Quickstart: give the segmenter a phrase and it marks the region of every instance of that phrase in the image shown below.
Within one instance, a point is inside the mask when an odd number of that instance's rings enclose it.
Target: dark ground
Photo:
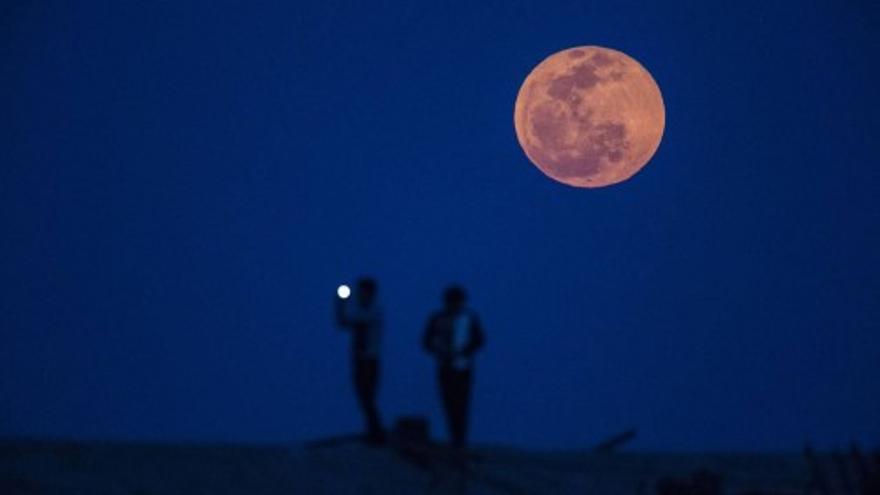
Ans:
[[[457,493],[539,493],[654,494],[659,480],[670,477],[686,478],[701,468],[723,476],[723,493],[803,493],[810,480],[810,469],[802,454],[595,453],[590,451],[544,452],[492,447],[475,448],[462,468],[444,448],[434,447],[417,462],[390,448],[372,448],[352,442],[309,449],[301,445],[269,445],[174,444],[70,442],[7,440],[0,443],[0,494],[190,494],[194,493],[229,494],[319,493],[366,494]],[[831,457],[820,456],[832,469]]]

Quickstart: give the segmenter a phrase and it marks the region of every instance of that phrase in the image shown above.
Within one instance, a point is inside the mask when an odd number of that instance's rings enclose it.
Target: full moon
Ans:
[[[665,127],[665,109],[660,91],[655,81],[641,64],[622,52],[598,46],[583,46],[563,50],[548,57],[535,67],[522,84],[515,103],[514,122],[518,140],[529,159],[545,174],[555,180],[575,187],[596,188],[621,182],[633,176],[651,159],[659,145]]]

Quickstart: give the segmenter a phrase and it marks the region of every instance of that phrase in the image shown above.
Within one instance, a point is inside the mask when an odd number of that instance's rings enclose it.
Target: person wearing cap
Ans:
[[[378,287],[375,280],[368,277],[359,279],[352,298],[336,298],[336,317],[338,325],[351,333],[353,382],[358,402],[365,418],[366,429],[365,440],[371,444],[379,444],[385,441],[385,433],[376,401],[378,389],[380,366],[380,348],[382,328],[382,312],[377,302]]]
[[[466,305],[467,295],[460,286],[451,286],[444,291],[444,307],[429,318],[423,338],[423,348],[436,359],[437,367],[437,379],[453,448],[461,449],[465,446],[468,429],[467,425],[473,379],[473,366],[475,354],[484,346],[485,340],[483,329],[476,313]]]

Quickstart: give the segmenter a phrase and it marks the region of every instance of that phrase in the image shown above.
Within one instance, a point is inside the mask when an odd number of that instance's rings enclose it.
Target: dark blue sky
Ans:
[[[0,7],[0,358],[0,435],[166,440],[292,441],[352,430],[361,425],[349,382],[348,340],[332,326],[331,302],[336,284],[367,272],[379,278],[387,319],[381,403],[387,420],[404,413],[430,413],[435,431],[445,435],[434,387],[433,363],[417,347],[424,323],[447,282],[466,284],[487,328],[488,346],[479,358],[473,418],[473,440],[537,447],[582,447],[631,425],[642,430],[637,446],[648,449],[797,449],[807,438],[827,446],[851,440],[880,443],[880,303],[879,35],[880,17],[871,2],[644,2],[312,2],[236,2],[9,2]],[[518,86],[536,63],[559,49],[591,43],[628,52],[650,70],[664,94],[668,127],[654,160],[628,183],[600,190],[578,190],[550,181],[530,164],[516,142],[511,116]]]

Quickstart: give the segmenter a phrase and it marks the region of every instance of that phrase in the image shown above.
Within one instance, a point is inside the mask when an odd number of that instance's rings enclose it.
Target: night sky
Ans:
[[[369,273],[378,279],[386,318],[381,406],[387,422],[401,414],[430,414],[434,433],[445,438],[432,361],[418,347],[425,322],[450,281],[466,286],[487,332],[487,347],[478,358],[472,421],[473,441],[539,448],[581,448],[634,425],[641,433],[632,446],[644,449],[795,450],[809,439],[821,446],[880,443],[880,205],[880,69],[880,14],[870,1],[544,2],[266,2],[3,2],[0,18],[0,436],[197,441],[293,442],[357,430],[362,425],[350,383],[348,337],[332,324],[335,286]],[[667,120],[664,138],[653,160],[627,183],[593,191],[552,182],[528,161],[513,133],[513,106],[520,84],[537,62],[562,48],[596,44],[624,51],[647,67],[663,92]]]

